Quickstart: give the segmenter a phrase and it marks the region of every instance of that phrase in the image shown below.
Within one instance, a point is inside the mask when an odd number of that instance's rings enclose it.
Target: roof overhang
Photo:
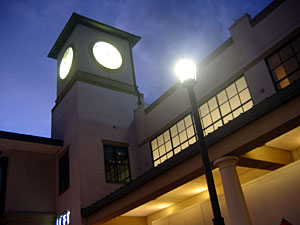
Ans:
[[[0,151],[4,153],[7,151],[16,150],[24,151],[37,152],[42,153],[53,154],[63,146],[63,140],[51,138],[42,137],[30,135],[16,133],[3,131],[0,131]]]
[[[57,59],[58,54],[68,38],[78,23],[94,29],[113,35],[126,40],[129,41],[131,48],[135,46],[135,45],[141,38],[141,37],[121,30],[110,26],[99,22],[80,15],[75,13],[72,14],[72,15],[65,26],[63,30],[60,34],[54,45],[48,54],[48,57],[55,59]]]

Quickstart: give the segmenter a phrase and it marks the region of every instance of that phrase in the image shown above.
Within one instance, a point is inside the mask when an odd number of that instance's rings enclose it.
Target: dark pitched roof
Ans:
[[[207,136],[205,138],[206,145],[209,146],[219,141],[225,137],[236,131],[241,128],[254,121],[288,101],[300,95],[300,80],[293,82],[290,86],[278,91],[277,93],[256,105],[251,109]],[[82,216],[86,217],[96,212],[110,203],[122,197],[146,183],[159,176],[171,168],[179,164],[183,161],[199,153],[199,148],[197,148],[198,142],[189,147],[188,149],[179,153],[158,166],[151,169],[130,183],[125,185],[89,206],[81,209]]]
[[[41,137],[37,136],[22,134],[10,132],[4,131],[0,131],[0,138],[14,140],[29,142],[37,143],[42,144],[52,145],[57,146],[63,146],[63,140],[52,138]]]
[[[142,38],[140,37],[135,35],[121,30],[110,26],[99,22],[80,15],[75,13],[72,14],[72,15],[65,26],[63,30],[60,34],[54,45],[50,51],[48,55],[48,57],[56,59],[59,52],[69,36],[78,23],[89,27],[118,37],[129,41],[131,47],[134,47],[137,42]]]

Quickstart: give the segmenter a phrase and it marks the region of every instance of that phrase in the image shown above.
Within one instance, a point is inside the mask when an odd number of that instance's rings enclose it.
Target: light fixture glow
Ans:
[[[182,59],[176,64],[175,68],[175,72],[178,77],[182,83],[186,80],[191,79],[196,80],[196,67],[195,63],[191,60],[187,59]]]
[[[155,206],[156,209],[164,209],[169,207],[173,204],[167,203],[162,203],[160,204]]]
[[[69,73],[72,65],[74,54],[73,49],[72,47],[68,47],[64,53],[64,54],[60,63],[59,71],[59,75],[61,79],[65,79]]]
[[[201,187],[203,188],[198,188],[193,190],[192,192],[195,194],[198,194],[207,190],[207,188],[205,188]]]
[[[100,63],[103,67],[114,70],[115,69],[119,69],[122,64],[122,58],[120,53],[117,49],[117,48],[110,44],[106,42],[100,41],[102,42],[96,42],[93,47],[92,52],[93,50],[93,54],[98,63]]]

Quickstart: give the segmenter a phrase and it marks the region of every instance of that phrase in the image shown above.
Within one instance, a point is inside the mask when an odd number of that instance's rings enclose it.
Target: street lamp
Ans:
[[[192,115],[195,123],[197,134],[198,140],[200,144],[200,151],[204,168],[211,204],[214,217],[212,220],[214,225],[225,225],[223,217],[222,218],[217,196],[211,167],[210,162],[205,143],[199,114],[195,96],[194,91],[194,86],[196,82],[196,67],[195,63],[191,60],[186,59],[182,59],[176,64],[175,68],[175,72],[178,77],[183,84],[183,87],[187,88],[191,105],[192,111]]]

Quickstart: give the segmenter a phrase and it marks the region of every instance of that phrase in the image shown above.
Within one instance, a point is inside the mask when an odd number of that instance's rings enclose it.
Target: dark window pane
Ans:
[[[116,152],[116,159],[118,163],[119,161],[119,163],[127,159],[127,151],[126,153],[125,149],[117,149]]]
[[[130,182],[130,172],[129,168],[128,149],[125,147],[116,146],[110,145],[104,145],[104,154],[106,181],[109,182]]]
[[[63,156],[59,159],[59,193],[61,193],[65,191],[69,186],[69,151],[66,151]]]
[[[115,162],[116,159],[115,158],[114,150],[111,146],[107,146],[104,153],[105,155],[105,161],[107,162],[111,162],[111,163]]]
[[[294,57],[290,59],[285,63],[284,64],[286,71],[287,74],[290,74],[291,73],[299,67],[299,65],[295,57]]]
[[[290,82],[292,82],[296,80],[300,79],[300,70],[299,70],[293,74],[289,77]]]
[[[288,45],[286,46],[279,51],[280,56],[283,61],[285,61],[289,58],[294,54],[290,45]]]
[[[279,57],[277,53],[275,54],[268,59],[268,63],[270,67],[271,70],[272,68],[272,70],[276,67],[281,64],[280,58]]]
[[[292,44],[294,51],[298,53],[299,51],[300,53],[300,37],[297,38],[297,39],[292,42]]]
[[[0,196],[0,213],[3,213],[5,209],[6,190],[7,170],[8,160],[6,157],[1,157],[0,162]]]

